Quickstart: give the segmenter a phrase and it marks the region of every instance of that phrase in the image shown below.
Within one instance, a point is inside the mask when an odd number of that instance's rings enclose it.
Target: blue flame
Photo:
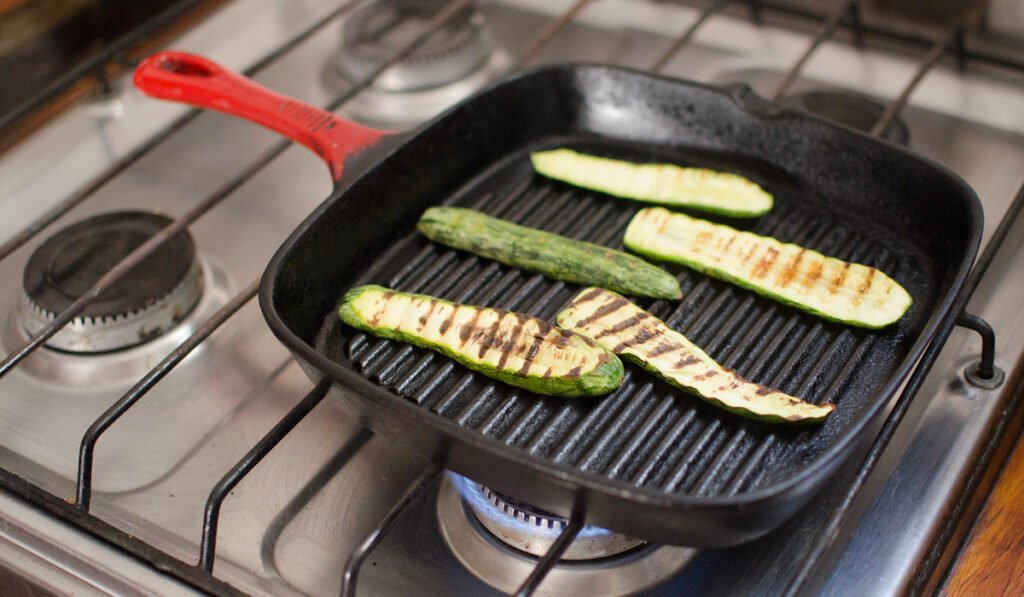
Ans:
[[[545,527],[521,521],[505,512],[486,497],[479,484],[467,478],[449,471],[449,478],[462,496],[470,505],[473,512],[481,516],[485,516],[502,528],[510,530],[515,530],[553,540],[561,534],[563,526],[556,526],[552,528]],[[577,540],[612,535],[611,531],[598,527],[586,525],[577,536]],[[565,523],[565,518],[551,516]]]

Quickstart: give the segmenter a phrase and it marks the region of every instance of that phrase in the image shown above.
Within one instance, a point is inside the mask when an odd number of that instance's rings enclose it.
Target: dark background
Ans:
[[[85,61],[122,35],[138,27],[177,1],[170,0],[0,0],[0,118],[9,113],[71,69]]]

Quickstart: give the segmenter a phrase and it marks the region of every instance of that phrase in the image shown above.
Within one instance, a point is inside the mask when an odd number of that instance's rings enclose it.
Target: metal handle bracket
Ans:
[[[980,360],[969,365],[964,371],[965,377],[970,384],[985,389],[993,389],[1000,386],[1005,379],[1005,372],[995,365],[995,334],[993,328],[982,318],[964,311],[960,315],[957,320],[957,325],[976,331],[982,338],[982,349]]]

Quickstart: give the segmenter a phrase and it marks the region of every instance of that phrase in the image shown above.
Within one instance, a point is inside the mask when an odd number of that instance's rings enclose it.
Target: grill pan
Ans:
[[[568,515],[574,506],[584,506],[587,522],[652,542],[709,547],[732,545],[760,537],[797,512],[859,445],[871,439],[872,428],[942,323],[959,315],[951,310],[976,254],[982,227],[981,208],[972,190],[954,173],[897,147],[767,102],[743,86],[720,89],[609,66],[571,65],[542,68],[495,84],[410,134],[385,136],[275,94],[194,55],[166,52],[147,59],[136,72],[136,84],[148,94],[245,116],[315,149],[335,177],[335,192],[286,240],[264,273],[259,301],[270,327],[314,380],[332,379],[332,396],[376,432],[463,475],[552,512]],[[528,151],[561,145],[636,161],[669,161],[740,173],[762,185],[777,198],[773,211],[754,222],[706,217],[884,270],[909,290],[916,303],[898,323],[878,332],[833,324],[683,268],[676,269],[685,295],[681,301],[639,301],[726,366],[746,377],[816,403],[832,401],[838,409],[820,426],[795,429],[743,419],[673,389],[629,363],[623,387],[606,397],[569,399],[543,397],[490,380],[430,351],[360,333],[340,324],[334,310],[347,288],[369,282],[467,303],[527,312],[550,320],[579,288],[434,244],[414,232],[421,211],[437,204],[467,206],[523,224],[618,248],[627,222],[641,206],[544,179],[531,171]],[[373,152],[373,162],[357,176],[340,176],[345,159]]]

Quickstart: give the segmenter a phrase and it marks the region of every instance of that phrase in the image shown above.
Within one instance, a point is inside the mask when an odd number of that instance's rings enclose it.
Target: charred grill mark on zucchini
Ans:
[[[652,357],[656,357],[685,348],[682,344],[671,342],[673,341],[663,341],[649,353]]]
[[[626,307],[629,303],[628,299],[622,298],[609,302],[598,309],[594,313],[588,321],[582,322],[582,325],[598,320],[616,311]]]
[[[699,358],[692,354],[687,354],[686,356],[678,360],[675,365],[679,368],[686,368],[696,364],[700,362]]]
[[[641,313],[647,313],[634,304],[609,311],[602,308],[623,298],[612,292],[604,290],[596,294],[590,288],[578,294],[557,317],[558,324],[595,339],[607,346],[614,346],[613,352],[640,365],[671,385],[698,396],[708,402],[743,416],[776,422],[795,423],[812,423],[821,421],[835,409],[831,404],[815,405],[757,383],[745,380],[733,371],[723,367],[682,335],[651,314],[641,320],[639,331],[608,332],[624,320],[635,318]],[[600,310],[604,315],[596,316]]]
[[[775,262],[779,255],[779,251],[770,247],[766,249],[766,255],[759,260],[750,277],[757,278],[764,278]]]
[[[878,329],[889,325],[901,318],[913,302],[908,292],[888,275],[869,266],[847,262],[795,245],[658,208],[644,208],[635,215],[627,228],[624,243],[627,248],[646,257],[678,263],[827,319],[856,326]]]
[[[618,334],[635,326],[651,315],[645,312],[628,318],[622,321],[608,329],[603,331],[597,336],[596,335],[595,340],[599,340],[601,337],[612,334]]]
[[[666,271],[635,256],[599,245],[576,240],[551,233],[521,226],[468,209],[449,207],[433,207],[425,211],[417,225],[418,230],[433,241],[525,270],[537,272],[554,279],[586,285],[597,285],[633,295],[660,298],[680,298],[681,294],[678,280]]]
[[[792,259],[784,268],[777,282],[783,288],[788,287],[789,285],[796,276],[798,272],[799,265],[803,258],[806,249],[801,248]]]
[[[531,162],[535,170],[545,176],[580,187],[597,191],[621,198],[662,205],[686,207],[734,217],[756,217],[768,212],[773,204],[773,196],[753,182],[739,175],[700,168],[689,168],[667,163],[635,163],[579,153],[568,149],[558,149],[531,153]]]
[[[614,354],[587,337],[557,328],[542,320],[524,314],[489,308],[457,304],[427,296],[391,291],[379,286],[368,285],[355,288],[346,294],[339,307],[338,313],[343,322],[356,328],[387,338],[403,341],[440,352],[469,368],[501,381],[541,394],[561,396],[588,396],[604,394],[617,388],[622,380],[622,364]]]

